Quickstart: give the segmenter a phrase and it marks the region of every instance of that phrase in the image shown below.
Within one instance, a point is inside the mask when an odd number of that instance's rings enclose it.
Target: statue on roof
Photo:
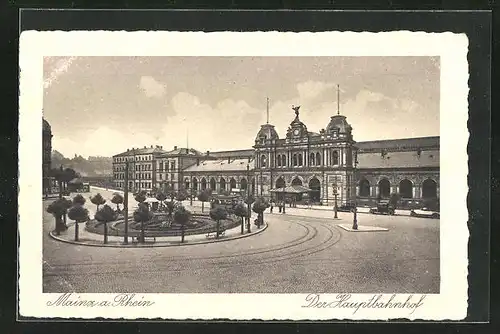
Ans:
[[[295,112],[297,118],[299,116],[299,112],[300,106],[296,106],[292,105],[292,108]]]

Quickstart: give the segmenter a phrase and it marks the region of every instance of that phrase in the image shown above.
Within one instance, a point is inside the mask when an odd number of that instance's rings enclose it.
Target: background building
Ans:
[[[253,149],[202,153],[193,149],[175,147],[172,151],[166,152],[160,147],[128,150],[113,157],[113,169],[115,173],[115,186],[123,188],[124,157],[132,156],[134,174],[129,186],[132,190],[143,189],[149,191],[170,186],[177,190],[181,187],[196,192],[205,189],[211,189],[216,192],[246,190],[249,186],[252,193],[270,198],[274,189],[292,186],[304,186],[311,190],[304,196],[311,202],[326,205],[334,205],[334,187],[337,191],[337,202],[341,204],[351,201],[356,195],[360,204],[372,205],[377,199],[386,198],[397,192],[405,202],[439,197],[439,137],[429,137],[357,142],[353,138],[353,129],[344,116],[338,114],[331,117],[326,127],[318,132],[311,132],[300,119],[299,107],[294,107],[295,116],[287,130],[285,138],[279,138],[274,126],[268,123],[261,126],[256,136]],[[301,200],[302,195],[297,195],[297,200]]]
[[[46,120],[42,118],[43,125],[42,126],[42,179],[43,194],[50,194],[52,191],[53,183],[53,179],[50,174],[52,162],[51,163],[52,145],[52,133],[50,124]]]

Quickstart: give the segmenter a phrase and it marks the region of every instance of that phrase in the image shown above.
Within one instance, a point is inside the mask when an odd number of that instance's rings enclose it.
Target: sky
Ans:
[[[43,112],[53,131],[53,148],[66,156],[112,156],[133,147],[160,145],[168,151],[175,146],[195,148],[200,151],[212,151],[251,148],[261,125],[266,123],[267,96],[269,100],[269,122],[275,126],[280,138],[284,137],[288,126],[295,116],[291,105],[300,105],[300,118],[310,131],[317,132],[326,127],[331,117],[337,114],[337,84],[340,88],[340,112],[352,126],[354,140],[360,141],[430,136],[439,136],[439,57],[44,57],[44,93]]]

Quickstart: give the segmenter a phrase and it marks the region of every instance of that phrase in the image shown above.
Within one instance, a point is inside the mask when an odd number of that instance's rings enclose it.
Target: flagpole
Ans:
[[[340,93],[339,84],[337,84],[337,115],[340,115]]]

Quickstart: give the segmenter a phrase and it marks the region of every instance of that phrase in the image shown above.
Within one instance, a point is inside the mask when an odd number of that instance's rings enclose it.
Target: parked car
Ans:
[[[439,219],[440,217],[440,213],[438,212],[425,207],[420,209],[415,209],[411,210],[410,215],[414,217],[430,218]]]
[[[337,211],[340,212],[353,212],[355,208],[355,207],[354,203],[350,202],[346,202],[348,203],[342,204],[342,205],[337,207]]]
[[[383,200],[378,202],[376,207],[372,207],[369,212],[373,214],[383,214],[394,215],[395,213],[396,208],[394,204],[387,200]]]

